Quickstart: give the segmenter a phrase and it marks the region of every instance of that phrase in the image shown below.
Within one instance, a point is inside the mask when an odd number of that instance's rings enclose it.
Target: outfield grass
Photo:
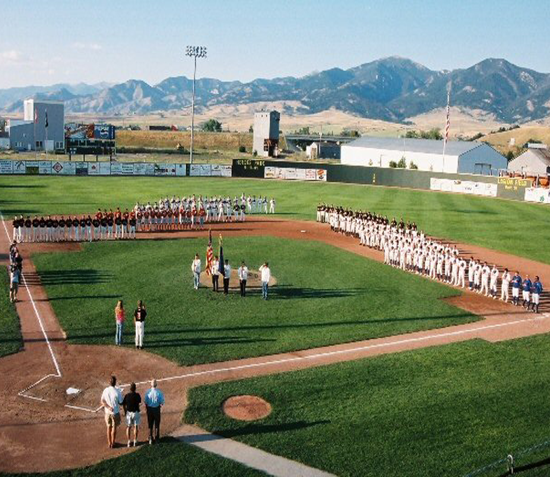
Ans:
[[[95,465],[80,469],[45,473],[23,474],[1,474],[7,477],[24,477],[29,475],[55,477],[142,477],[147,476],[224,477],[253,477],[266,476],[263,472],[257,471],[233,461],[206,452],[186,444],[165,437],[161,444],[156,446],[144,446],[136,452],[114,459],[107,460]]]
[[[266,237],[249,238],[225,238],[223,255],[236,267],[243,258],[253,270],[267,259],[278,283],[267,302],[261,299],[259,289],[242,299],[236,291],[228,296],[204,288],[197,291],[193,290],[190,264],[196,251],[204,258],[207,240],[197,239],[101,243],[85,244],[83,252],[42,254],[32,257],[54,310],[71,343],[111,344],[114,340],[114,309],[117,299],[124,299],[130,315],[139,299],[143,299],[149,309],[144,341],[147,349],[183,364],[193,364],[256,356],[448,326],[473,321],[476,317],[439,299],[460,294],[449,287],[411,275],[325,244]],[[126,327],[128,345],[133,345],[133,325],[130,320]]]
[[[315,218],[315,206],[321,201],[369,210],[414,221],[429,234],[474,244],[545,262],[550,264],[550,248],[544,246],[550,233],[549,210],[547,206],[480,197],[443,193],[346,184],[285,182],[245,179],[199,178],[96,177],[92,178],[72,177],[5,177],[0,177],[0,210],[8,217],[16,213],[29,214],[59,214],[93,212],[98,208],[131,207],[138,200],[144,202],[174,195],[205,194],[227,194],[234,196],[242,193],[273,196],[277,201],[277,210],[286,217],[311,220]]]
[[[1,266],[0,269],[0,357],[17,352],[21,348],[22,343],[19,320],[14,306],[9,299],[9,276],[6,267]]]
[[[495,344],[474,341],[402,353],[294,372],[191,389],[185,421],[199,425],[211,431],[342,476],[460,476],[507,456],[509,452],[519,455],[522,450],[550,438],[547,364],[550,359],[550,349],[546,335]],[[232,420],[223,415],[220,404],[228,397],[239,394],[260,395],[274,406],[272,414],[261,421],[250,423]],[[521,459],[519,463],[525,463],[540,456],[530,455]],[[500,466],[495,473],[482,474],[486,477],[504,472],[506,467]]]

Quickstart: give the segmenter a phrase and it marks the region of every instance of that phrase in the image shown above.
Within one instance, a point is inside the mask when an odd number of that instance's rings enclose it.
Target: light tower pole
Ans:
[[[202,46],[187,46],[185,55],[194,58],[194,71],[193,75],[192,98],[192,108],[191,131],[190,158],[190,164],[193,164],[193,156],[194,134],[194,120],[195,98],[195,86],[196,74],[197,58],[206,58],[207,54],[207,48]]]

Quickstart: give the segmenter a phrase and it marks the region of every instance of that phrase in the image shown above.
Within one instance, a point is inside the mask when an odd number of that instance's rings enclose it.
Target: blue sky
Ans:
[[[199,62],[198,76],[247,81],[258,77],[299,76],[336,66],[347,68],[388,56],[397,55],[410,58],[433,69],[450,69],[467,67],[487,57],[503,57],[516,64],[544,72],[550,72],[550,36],[548,28],[550,5],[549,1],[467,0],[444,1],[420,0],[293,0],[199,0],[191,1],[143,0],[96,0],[87,2],[58,0],[0,0],[0,88],[35,84],[42,85],[63,82],[121,82],[131,78],[142,79],[153,84],[169,76],[192,75],[192,62],[183,55],[187,44],[208,46],[208,58]]]

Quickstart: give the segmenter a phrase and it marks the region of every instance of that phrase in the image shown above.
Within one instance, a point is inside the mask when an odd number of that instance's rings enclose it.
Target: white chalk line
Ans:
[[[33,384],[18,393],[19,396],[44,402],[48,402],[46,399],[40,398],[27,394],[28,391],[50,377],[61,378],[62,374],[51,344],[46,331],[40,314],[38,310],[24,274],[21,273],[22,280],[29,297],[42,333],[46,342],[48,349],[56,371],[56,374],[48,374]],[[4,218],[3,214],[0,210],[0,221],[1,219],[9,243],[11,243],[11,239]]]
[[[367,345],[340,350],[330,351],[295,357],[249,364],[190,373],[157,379],[157,382],[162,382],[194,377],[227,372],[276,365],[305,360],[313,360],[338,355],[394,346],[419,342],[466,334],[472,334],[482,331],[542,320],[550,317],[547,313],[543,316],[504,323],[474,327],[468,329],[442,333],[436,333],[420,337],[410,338]],[[146,379],[146,381],[136,382],[136,385],[142,385],[151,381]],[[125,387],[129,384],[127,384],[120,387]]]

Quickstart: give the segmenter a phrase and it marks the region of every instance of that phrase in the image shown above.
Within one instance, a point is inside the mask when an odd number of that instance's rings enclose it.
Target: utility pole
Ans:
[[[187,46],[185,55],[194,58],[194,71],[193,75],[192,96],[192,107],[191,130],[190,157],[190,164],[193,164],[193,157],[194,135],[194,121],[195,99],[195,88],[196,76],[197,58],[206,58],[207,54],[207,48],[202,46]]]

